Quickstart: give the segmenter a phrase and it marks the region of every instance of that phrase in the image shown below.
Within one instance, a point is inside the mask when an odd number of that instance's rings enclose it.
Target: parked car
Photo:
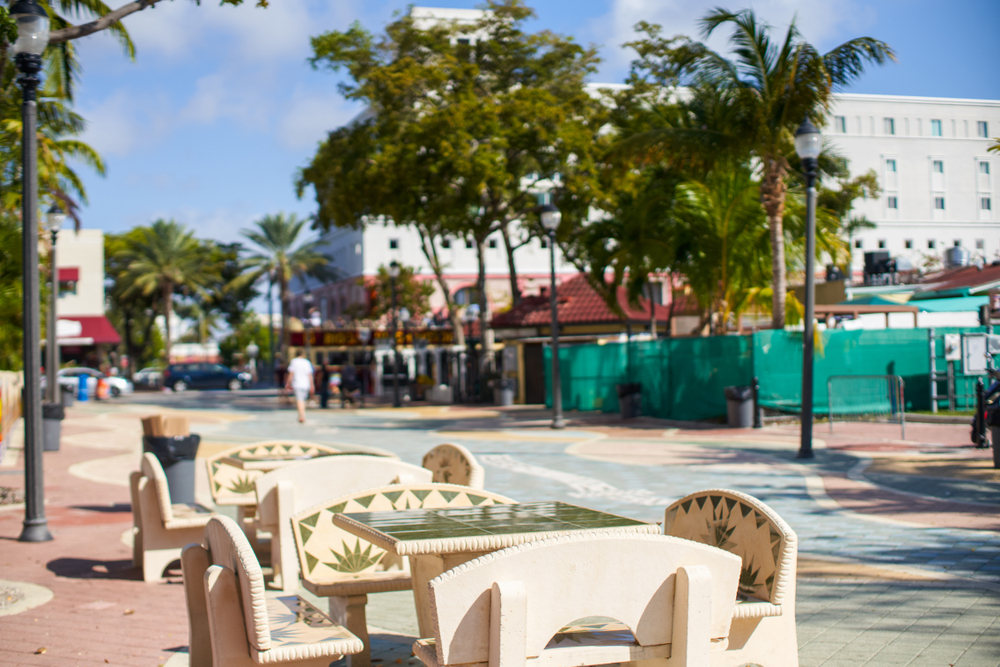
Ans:
[[[228,389],[232,391],[237,391],[248,386],[252,380],[250,373],[233,371],[219,364],[205,363],[184,363],[182,364],[171,364],[163,371],[163,382],[164,386],[176,392],[182,392],[188,389]]]
[[[99,370],[84,367],[62,368],[58,373],[60,385],[77,391],[79,386],[79,377],[83,375],[87,376],[87,392],[89,397],[96,396],[98,379],[103,379],[108,383],[110,396],[115,397],[132,393],[133,389],[133,384],[125,378],[114,376],[107,376]]]
[[[163,374],[162,369],[156,367],[148,367],[140,370],[133,375],[133,381],[136,386],[153,389],[159,388],[163,386]]]

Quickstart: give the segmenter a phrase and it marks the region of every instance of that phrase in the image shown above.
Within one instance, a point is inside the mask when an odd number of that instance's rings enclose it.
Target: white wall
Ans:
[[[64,229],[58,233],[56,253],[57,266],[61,268],[79,268],[79,277],[76,294],[61,294],[57,307],[59,315],[72,316],[95,316],[104,315],[105,309],[103,232],[98,229],[84,229],[77,232],[72,229]]]
[[[1000,225],[997,214],[997,182],[1000,158],[987,152],[992,137],[1000,136],[1000,101],[843,94],[836,96],[829,124],[824,130],[829,146],[849,160],[852,177],[875,169],[883,191],[879,200],[858,200],[855,210],[877,224],[877,229],[861,231],[856,237],[864,247],[852,249],[854,270],[862,269],[864,252],[885,249],[893,256],[906,256],[919,268],[927,254],[940,258],[946,248],[958,243],[987,262],[1000,257]],[[941,121],[942,136],[931,136],[933,120]],[[978,122],[987,122],[987,138],[977,136]],[[980,199],[989,198],[992,211],[980,210]],[[979,162],[987,162],[990,175],[980,175]],[[941,161],[944,174],[934,174],[933,162]],[[935,208],[935,197],[944,197],[944,211]],[[889,134],[885,119],[893,119],[895,134]],[[888,170],[887,160],[896,160],[896,174]],[[889,197],[896,197],[898,209],[889,208]],[[841,125],[839,117],[846,123],[846,133]]]

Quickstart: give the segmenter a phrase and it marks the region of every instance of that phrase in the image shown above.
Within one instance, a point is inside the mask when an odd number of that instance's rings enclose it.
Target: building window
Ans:
[[[936,240],[932,239],[931,239],[927,241],[927,248],[931,250],[935,249],[936,247]]]
[[[474,243],[472,239],[468,237],[465,241],[465,245],[466,249],[471,249],[474,247]]]
[[[989,166],[990,166],[988,162],[979,162],[979,172],[982,174],[989,175],[990,171]]]
[[[912,249],[913,247],[913,240],[911,239],[908,239],[904,240],[904,245],[905,249]]]
[[[488,247],[491,249],[496,249],[497,247],[497,240],[494,238],[490,238],[488,241]]]
[[[961,247],[961,240],[957,239],[956,238],[953,242],[954,247]]]
[[[898,201],[897,196],[887,196],[887,208],[892,209],[898,209]]]
[[[897,164],[895,159],[886,159],[886,171],[894,173],[897,171]]]
[[[893,118],[884,118],[884,133],[887,135],[895,135],[895,126]]]
[[[540,246],[543,250],[548,248],[548,239],[544,237],[542,237],[538,240],[540,240]]]
[[[983,239],[977,239],[976,242],[976,249],[979,250],[984,250],[985,248],[985,243]]]
[[[389,249],[392,250],[397,250],[399,247],[399,240],[394,238],[389,240]]]
[[[881,249],[885,249],[886,247],[886,241],[885,239],[882,239],[878,240],[878,248]]]
[[[863,243],[862,239],[856,239],[854,243],[854,247],[857,249],[862,249],[863,247]]]
[[[451,243],[450,239],[446,238],[442,238],[440,244],[443,249],[450,249],[451,247]]]
[[[977,121],[977,136],[981,138],[988,138],[988,125],[987,121]]]
[[[846,117],[842,116],[834,116],[834,128],[837,133],[846,134],[847,130]]]
[[[463,306],[479,302],[478,296],[479,294],[475,287],[463,287],[455,292],[454,299],[456,305]]]
[[[945,197],[934,197],[934,208],[937,210],[945,210]]]
[[[980,197],[980,209],[984,211],[991,211],[991,197]]]
[[[942,137],[942,120],[931,120],[931,136]]]
[[[932,163],[932,169],[934,173],[938,173],[942,174],[944,173],[943,160],[934,160]]]
[[[461,45],[466,46],[470,45],[470,39],[466,38],[460,38],[456,40],[458,45]]]

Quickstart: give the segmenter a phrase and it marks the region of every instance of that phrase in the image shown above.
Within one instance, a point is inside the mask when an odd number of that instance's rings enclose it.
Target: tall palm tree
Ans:
[[[173,311],[173,295],[176,289],[182,287],[197,293],[205,293],[205,286],[215,277],[216,269],[210,260],[206,247],[184,226],[172,220],[168,221],[160,219],[147,228],[143,228],[127,251],[129,259],[128,276],[133,286],[126,292],[138,292],[147,296],[158,292],[162,297],[156,301],[165,320],[165,351],[169,363],[171,349],[171,318]]]
[[[251,270],[244,274],[243,281],[256,282],[267,275],[272,288],[277,284],[281,305],[282,330],[281,341],[286,339],[288,308],[291,297],[290,284],[293,278],[301,280],[312,277],[324,280],[337,277],[331,266],[329,258],[320,251],[323,242],[319,239],[300,242],[299,237],[307,221],[292,214],[279,213],[272,215],[267,215],[255,222],[256,228],[241,230],[241,234],[258,247],[259,251],[246,257],[245,264]]]
[[[734,56],[731,60],[701,44],[692,45],[682,66],[691,75],[696,101],[701,99],[696,90],[711,91],[710,98],[723,101],[730,111],[724,115],[726,127],[669,127],[651,131],[633,139],[648,146],[659,144],[678,153],[711,145],[714,149],[732,154],[747,151],[759,161],[761,202],[767,215],[772,253],[772,322],[777,329],[784,326],[786,280],[784,215],[790,159],[794,159],[794,133],[804,118],[809,117],[818,125],[822,126],[831,107],[833,93],[858,79],[870,63],[881,65],[896,58],[893,50],[885,43],[869,37],[852,39],[823,54],[802,38],[793,19],[781,43],[772,40],[769,26],[758,19],[751,9],[733,12],[715,8],[701,22],[705,39],[724,26],[732,26],[730,41]]]

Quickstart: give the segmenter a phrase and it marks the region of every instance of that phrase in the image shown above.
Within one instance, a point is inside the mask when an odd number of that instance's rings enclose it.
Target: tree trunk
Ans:
[[[650,315],[650,333],[651,339],[656,340],[656,326],[655,303],[653,293],[653,285],[652,281],[647,281],[649,299]]]
[[[783,329],[785,324],[786,284],[786,274],[783,223],[783,217],[787,185],[785,181],[787,166],[783,157],[766,157],[764,161],[766,166],[761,190],[762,200],[768,219],[772,257],[772,326],[776,329]]]
[[[433,236],[419,225],[414,225],[418,232],[421,242],[421,248],[433,271],[438,284],[444,295],[449,318],[453,331],[455,345],[465,346],[465,334],[459,314],[455,306],[454,300],[449,287],[444,277],[443,270],[436,248],[433,243]]]
[[[165,281],[163,285],[163,291],[164,305],[163,310],[165,318],[165,330],[166,338],[165,342],[166,362],[168,365],[170,362],[171,346],[171,324],[170,322],[172,314],[172,297],[173,285],[171,281]]]
[[[514,249],[510,237],[508,226],[509,222],[500,226],[501,235],[505,246],[507,257],[512,303],[513,308],[521,304],[522,294],[519,287],[518,276],[514,256]]]
[[[476,239],[478,266],[477,285],[479,308],[480,337],[482,354],[479,365],[480,371],[493,369],[494,365],[493,354],[493,347],[487,334],[489,327],[487,310],[488,306],[486,288],[485,245],[485,239]]]

